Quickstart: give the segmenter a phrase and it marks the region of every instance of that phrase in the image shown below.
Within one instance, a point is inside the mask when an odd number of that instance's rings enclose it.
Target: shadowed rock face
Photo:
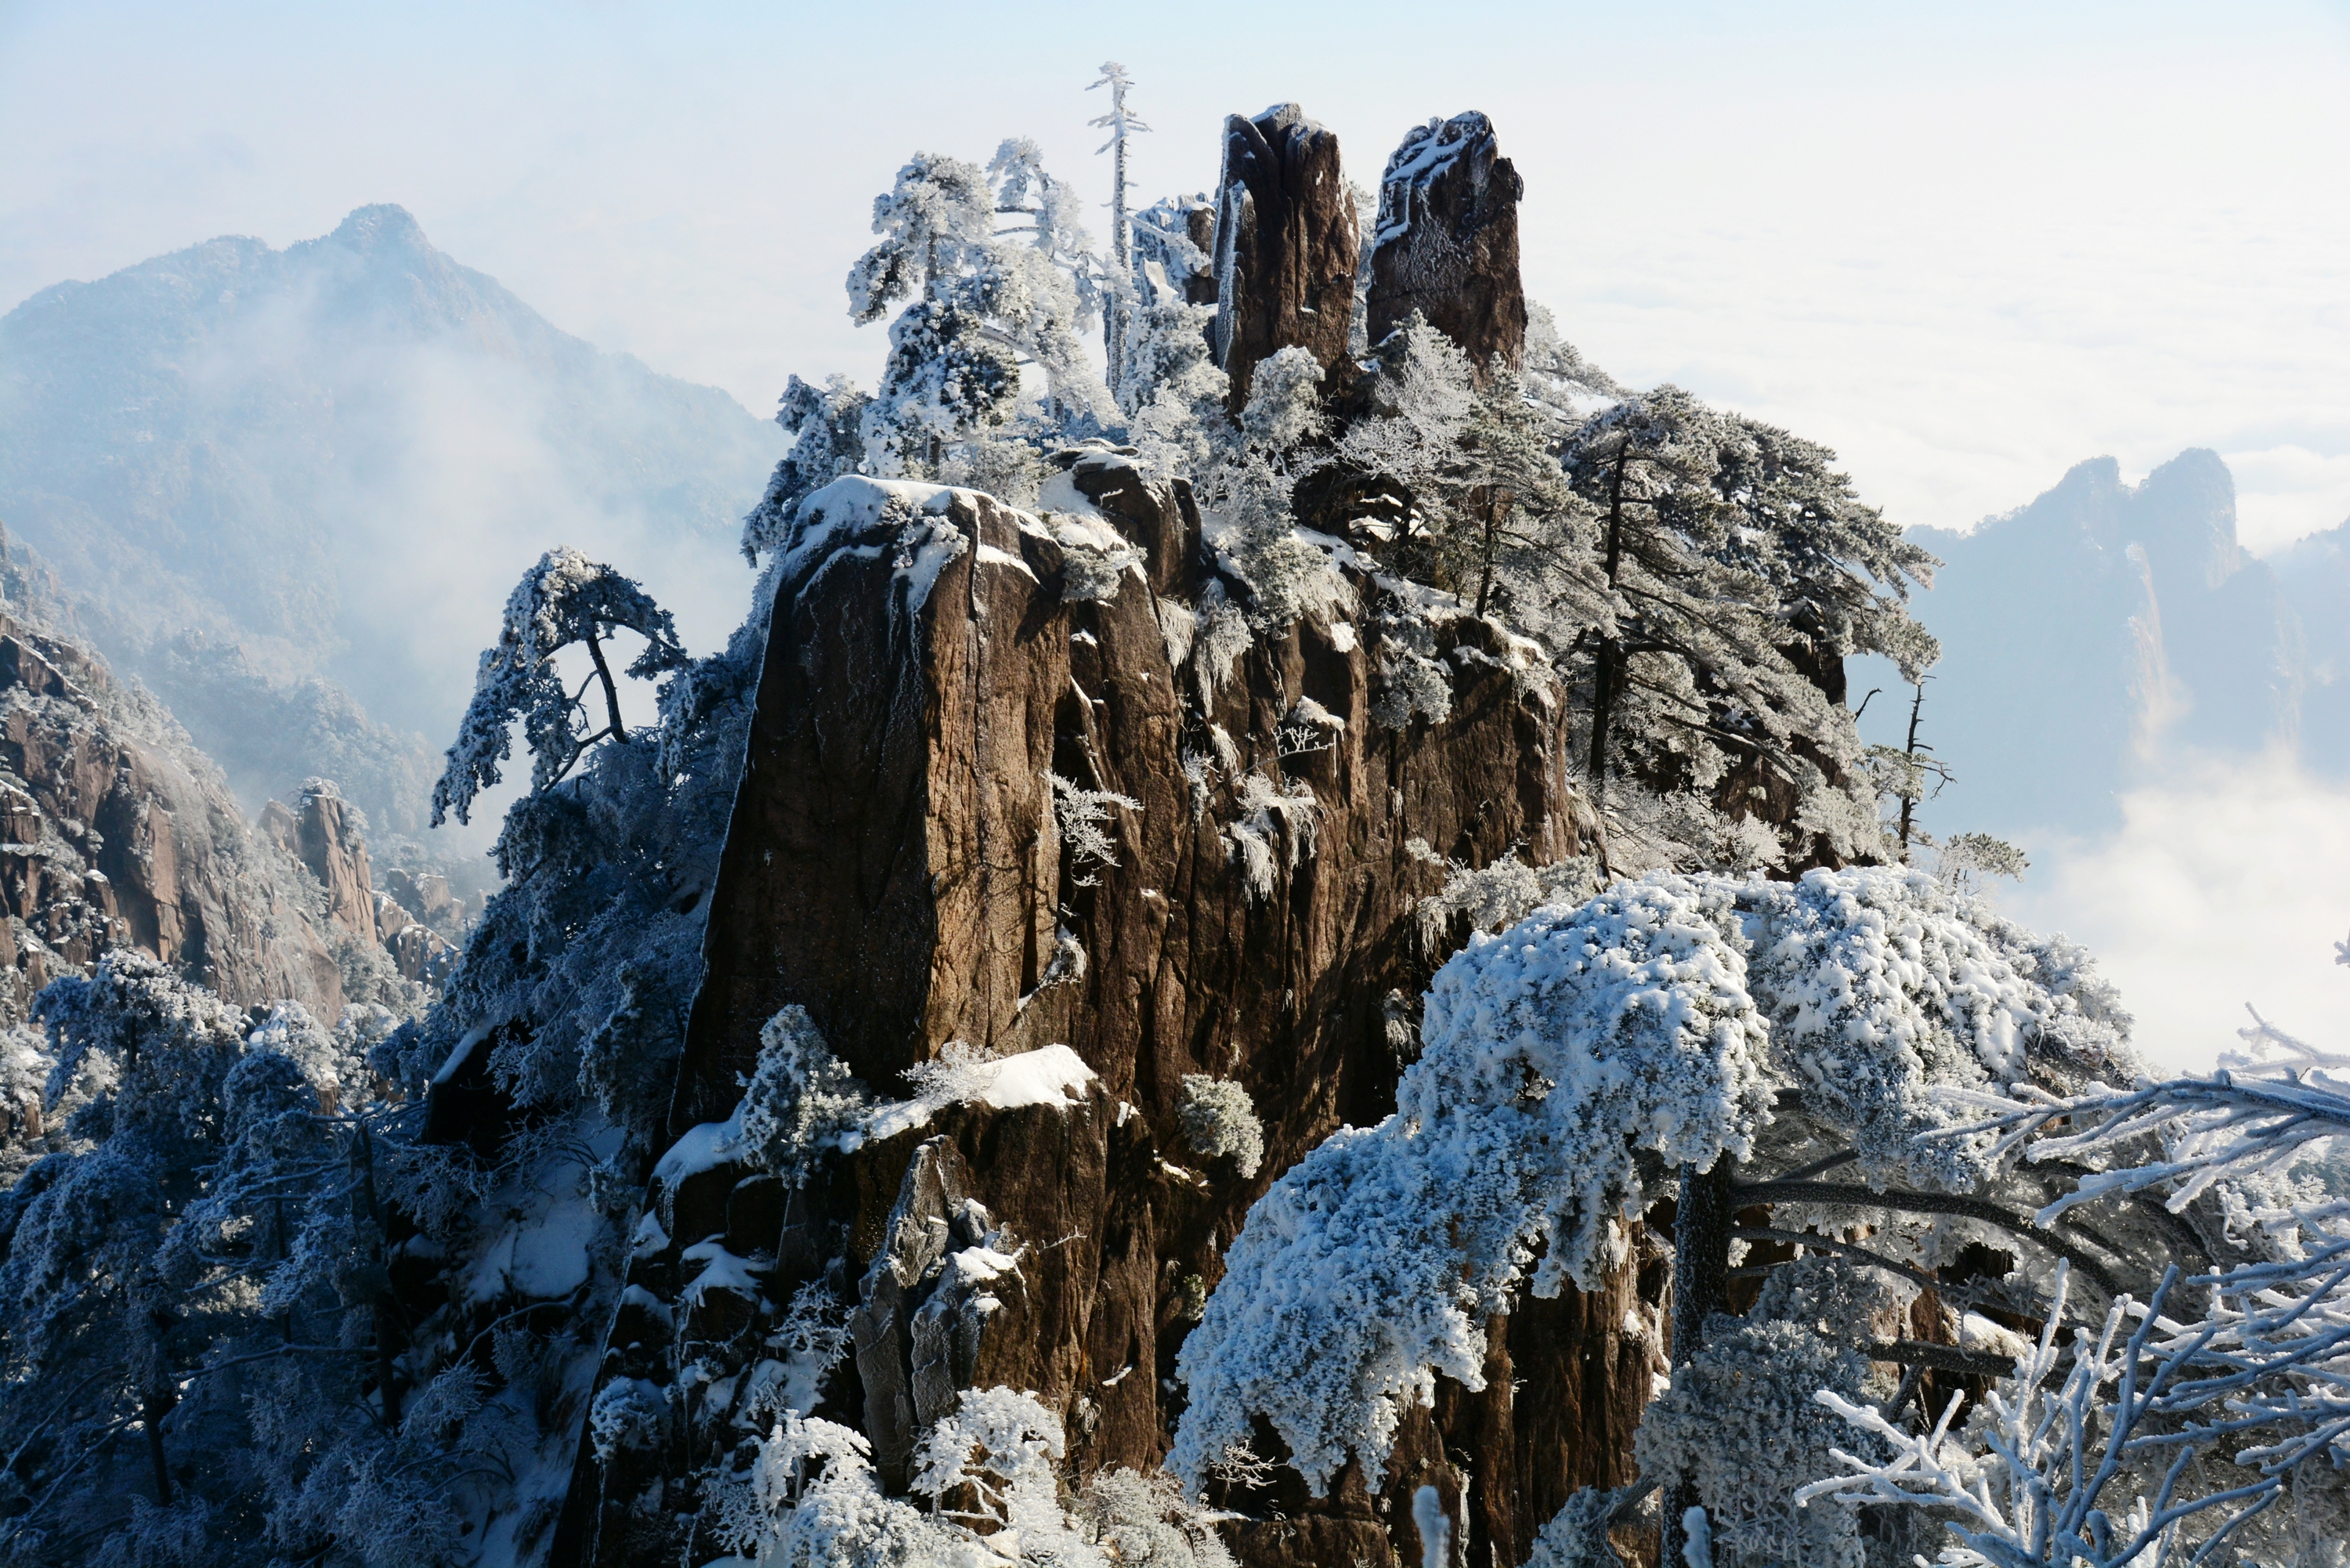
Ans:
[[[1180,1410],[1173,1362],[1253,1199],[1343,1121],[1366,1125],[1388,1113],[1431,965],[1414,909],[1444,878],[1425,848],[1480,865],[1521,846],[1541,861],[1577,853],[1587,815],[1566,783],[1565,702],[1525,673],[1505,634],[1463,615],[1433,616],[1435,649],[1452,682],[1451,716],[1396,732],[1371,717],[1386,657],[1371,578],[1347,567],[1351,608],[1252,636],[1221,596],[1188,490],[1097,452],[1075,459],[1069,483],[1090,524],[1043,523],[972,492],[845,479],[806,501],[784,560],[746,764],[712,904],[705,980],[691,1017],[669,1133],[699,1148],[737,1103],[763,1023],[787,1003],[806,1006],[838,1056],[882,1096],[955,1040],[1003,1054],[1024,1083],[1042,1062],[1072,1061],[1073,1077],[1054,1096],[979,1094],[865,1143],[800,1191],[731,1160],[671,1157],[657,1172],[603,1375],[668,1385],[691,1360],[719,1379],[752,1364],[794,1293],[816,1280],[850,1304],[855,1349],[817,1412],[866,1431],[884,1479],[901,1485],[910,1440],[964,1386],[1031,1388],[1063,1417],[1077,1469],[1157,1464]],[[1468,1500],[1473,1560],[1523,1561],[1538,1527],[1578,1484],[1623,1480],[1653,1351],[1623,1325],[1636,1300],[1637,1261],[1601,1295],[1529,1303],[1497,1332],[1485,1390],[1446,1385],[1435,1409],[1411,1415],[1385,1476],[1349,1474],[1320,1502],[1293,1484],[1232,1501],[1265,1522],[1234,1527],[1246,1562],[1305,1565],[1412,1554],[1409,1495],[1421,1483]],[[685,1418],[669,1451],[583,1455],[554,1560],[614,1564],[673,1557],[679,1495],[647,1484],[687,1474],[711,1447]],[[1264,1124],[1266,1158],[1253,1178],[1188,1146],[1178,1109],[1185,1073],[1238,1080]],[[1108,814],[1113,862],[1076,861],[1046,773],[1136,802]],[[1107,526],[1141,551],[1105,599],[1065,597],[1074,551],[1099,546]],[[772,1265],[757,1289],[696,1288],[713,1245]],[[1335,720],[1298,727],[1303,698]]]
[[[324,1021],[338,1018],[344,999],[336,962],[307,913],[289,898],[291,866],[268,863],[281,851],[248,827],[223,784],[200,757],[168,744],[154,713],[155,733],[146,735],[102,663],[78,645],[0,614],[0,1021],[20,1021],[41,985],[61,974],[79,972],[111,947],[142,948],[234,1002],[298,1000]]]
[[[1304,346],[1326,370],[1346,356],[1358,258],[1358,222],[1342,172],[1336,136],[1306,118],[1297,105],[1285,103],[1250,119],[1232,115],[1226,121],[1214,250],[1219,313],[1213,338],[1219,363],[1231,378],[1231,407],[1236,411],[1246,403],[1253,366],[1284,347]]]
[[[1466,351],[1482,380],[1496,355],[1512,369],[1522,366],[1528,319],[1520,273],[1517,208],[1524,188],[1511,161],[1500,157],[1493,130],[1484,115],[1473,111],[1413,129],[1388,160],[1382,180],[1367,305],[1367,333],[1375,345],[1419,311]]]
[[[354,935],[369,941],[378,940],[378,923],[370,865],[361,836],[348,804],[336,795],[314,790],[306,792],[296,831],[298,856],[327,891],[329,917]]]

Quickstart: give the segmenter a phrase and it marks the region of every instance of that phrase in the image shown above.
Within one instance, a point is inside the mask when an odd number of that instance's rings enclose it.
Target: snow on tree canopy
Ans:
[[[452,810],[464,823],[478,793],[501,782],[500,763],[511,754],[511,726],[520,720],[534,760],[533,791],[542,791],[564,776],[595,740],[627,738],[600,640],[623,628],[641,635],[647,644],[626,673],[645,680],[688,663],[670,615],[634,582],[572,548],[551,549],[519,582],[507,601],[498,642],[481,655],[474,691],[433,797],[432,822],[437,827]],[[607,729],[593,732],[579,698],[569,691],[555,658],[564,648],[586,644],[607,697]]]
[[[1632,1145],[1702,1165],[1745,1145],[1770,1110],[1762,1064],[1765,1030],[1743,988],[1743,956],[1726,884],[1659,877],[1616,887],[1576,909],[1545,909],[1498,938],[1477,939],[1441,971],[1426,1003],[1423,1054],[1399,1086],[1399,1112],[1373,1129],[1342,1131],[1315,1151],[1253,1207],[1203,1320],[1178,1357],[1191,1398],[1170,1465],[1191,1483],[1249,1434],[1252,1414],[1265,1413],[1317,1496],[1352,1450],[1372,1466],[1384,1462],[1407,1399],[1431,1402],[1436,1371],[1482,1387],[1484,1317],[1505,1309],[1542,1234],[1549,1243],[1535,1288],[1552,1295],[1568,1274],[1593,1285],[1622,1241],[1614,1217],[1638,1198]]]
[[[1935,1085],[2012,1085],[2025,1075],[2033,1057],[2078,1072],[2104,1069],[2123,1047],[2127,1018],[2117,1012],[2109,988],[2083,972],[2086,955],[2061,942],[2046,942],[1921,871],[1893,869],[1809,873],[1796,884],[1752,884],[1742,898],[1764,929],[1749,959],[1749,985],[1772,1020],[1776,1063],[1804,1094],[1806,1107],[1839,1126],[1852,1140],[1866,1176],[1879,1183],[1897,1168],[1910,1179],[1958,1189],[1982,1179],[1990,1138],[1915,1141],[1921,1132],[1976,1119],[1976,1111],[1934,1098]]]
[[[1424,1053],[1398,1086],[1399,1116],[1432,1127],[1456,1108],[1526,1106],[1536,1111],[1543,1142],[1528,1152],[1547,1164],[1556,1199],[1546,1215],[1548,1246],[1535,1289],[1550,1296],[1566,1276],[1593,1290],[1620,1245],[1613,1220],[1638,1193],[1632,1147],[1651,1148],[1669,1161],[1708,1168],[1725,1149],[1742,1158],[1770,1113],[1763,1023],[1746,990],[1743,944],[1731,907],[1736,886],[1722,879],[1658,876],[1613,887],[1578,908],[1541,909],[1495,939],[1474,940],[1440,971],[1429,993],[1422,1025]]]
[[[1253,1208],[1220,1283],[1177,1362],[1190,1397],[1169,1465],[1194,1485],[1266,1417],[1316,1496],[1352,1453],[1374,1469],[1385,1462],[1407,1399],[1431,1403],[1437,1372],[1482,1387],[1485,1317],[1504,1311],[1522,1284],[1552,1296],[1569,1280],[1590,1291],[1623,1255],[1622,1219],[1646,1208],[1636,1154],[1706,1169],[1721,1158],[1746,1160],[1783,1092],[1804,1116],[1849,1137],[1873,1180],[1896,1168],[1959,1187],[1983,1174],[1982,1145],[1912,1139],[1946,1125],[1935,1085],[1978,1085],[2049,1068],[2060,1079],[2121,1054],[2126,1022],[2076,949],[2040,940],[1921,874],[1899,868],[1809,873],[1796,884],[1665,872],[1617,884],[1580,906],[1544,908],[1497,937],[1477,936],[1440,971],[1425,1001],[1422,1056],[1402,1077],[1396,1114],[1371,1129],[1343,1129],[1294,1168]]]

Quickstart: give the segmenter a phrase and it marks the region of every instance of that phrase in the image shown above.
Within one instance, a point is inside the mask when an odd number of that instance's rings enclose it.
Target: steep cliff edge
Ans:
[[[1064,1421],[1077,1471],[1158,1463],[1180,1406],[1172,1362],[1251,1200],[1334,1127],[1388,1114],[1431,961],[1417,912],[1455,862],[1560,861],[1583,851],[1591,815],[1568,781],[1565,702],[1510,635],[1336,548],[1336,602],[1280,631],[1252,630],[1218,570],[1188,489],[1099,451],[1076,455],[1045,521],[968,490],[848,479],[807,499],[785,555],[744,773],[710,911],[707,974],[691,1018],[669,1132],[603,1375],[706,1391],[661,1453],[584,1450],[556,1559],[619,1564],[677,1548],[677,1478],[730,1442],[726,1407],[802,1286],[820,1282],[853,1307],[854,1364],[833,1376],[824,1409],[866,1432],[885,1480],[902,1486],[914,1438],[970,1386],[1033,1388]],[[1328,1501],[1235,1490],[1235,1544],[1252,1563],[1320,1563],[1416,1550],[1408,1500],[1422,1483],[1468,1501],[1471,1535],[1513,1563],[1575,1486],[1622,1481],[1654,1350],[1625,1324],[1638,1303],[1630,1268],[1601,1297],[1529,1303],[1496,1343],[1485,1391],[1444,1390],[1383,1476],[1351,1475]],[[719,1154],[768,1019],[796,1003],[855,1074],[886,1096],[907,1069],[970,1049],[959,1095],[924,1096],[800,1190]],[[1431,639],[1450,686],[1450,715],[1395,730],[1373,714],[1405,624]],[[1237,1081],[1263,1123],[1263,1161],[1201,1149],[1186,1133],[1186,1075]]]
[[[60,973],[78,972],[109,947],[143,948],[234,1002],[298,1000],[324,1020],[338,1017],[346,997],[336,958],[303,897],[300,867],[250,828],[221,780],[151,698],[118,684],[96,654],[47,627],[31,587],[10,562],[0,618],[0,808],[6,842],[0,845],[0,891],[8,917],[0,929],[0,1020],[21,1021],[39,987]]]

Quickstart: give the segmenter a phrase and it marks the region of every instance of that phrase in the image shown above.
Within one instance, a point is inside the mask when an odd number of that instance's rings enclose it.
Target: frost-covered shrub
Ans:
[[[1430,1127],[1471,1106],[1533,1110],[1545,1120],[1542,1158],[1558,1189],[1536,1288],[1547,1293],[1566,1277],[1592,1290],[1620,1249],[1616,1217],[1640,1198],[1632,1149],[1650,1147],[1669,1163],[1710,1168],[1718,1157],[1742,1158],[1770,1112],[1765,1023],[1746,990],[1746,942],[1733,906],[1734,884],[1655,876],[1617,885],[1578,908],[1542,909],[1499,938],[1474,939],[1440,971],[1429,992],[1421,1025],[1423,1054],[1399,1087],[1399,1116]]]
[[[1452,693],[1450,670],[1436,656],[1433,630],[1425,617],[1409,608],[1388,607],[1375,618],[1380,684],[1370,703],[1373,721],[1388,728],[1407,731],[1416,720],[1440,724],[1450,715]]]
[[[1629,1489],[1616,1490],[1586,1487],[1579,1490],[1538,1532],[1525,1568],[1623,1568],[1623,1560],[1607,1538],[1619,1509],[1626,1507]]]
[[[1250,900],[1261,902],[1273,895],[1281,868],[1295,871],[1301,859],[1311,859],[1317,843],[1319,804],[1311,788],[1301,782],[1284,790],[1263,774],[1252,773],[1242,777],[1235,793],[1239,815],[1222,830],[1232,860],[1240,867]]]
[[[1059,1467],[1066,1449],[1060,1422],[1034,1395],[1000,1386],[963,1391],[954,1413],[937,1421],[918,1445],[912,1490],[928,1506],[886,1496],[872,1466],[870,1444],[861,1434],[830,1422],[789,1412],[760,1444],[748,1469],[726,1484],[713,1532],[719,1542],[758,1568],[1005,1568],[1008,1563],[1095,1568],[1145,1562],[1169,1568],[1230,1568],[1232,1559],[1214,1536],[1209,1514],[1180,1497],[1166,1480],[1119,1470],[1098,1476],[1072,1510],[1063,1505]]]
[[[1108,791],[1085,789],[1050,771],[1045,776],[1051,793],[1056,825],[1062,842],[1071,857],[1076,887],[1098,886],[1100,870],[1117,867],[1116,844],[1103,826],[1113,810],[1139,811],[1140,803],[1129,796]]]
[[[1186,1139],[1197,1152],[1210,1158],[1230,1156],[1243,1179],[1253,1177],[1262,1163],[1263,1153],[1263,1127],[1246,1088],[1235,1082],[1196,1074],[1184,1075],[1179,1116]]]
[[[1253,451],[1224,472],[1213,497],[1222,526],[1217,542],[1249,592],[1249,621],[1259,632],[1276,636],[1305,614],[1333,616],[1351,604],[1351,592],[1325,549],[1296,533],[1292,509],[1292,477]]]
[[[737,1111],[742,1151],[750,1163],[781,1177],[794,1189],[806,1186],[828,1146],[862,1119],[869,1101],[862,1086],[831,1053],[804,1007],[790,1003],[763,1024],[756,1064]]]
[[[908,1068],[903,1075],[919,1102],[936,1106],[978,1101],[993,1087],[1002,1070],[1002,1060],[990,1049],[956,1039],[944,1044],[936,1057]]]
[[[1959,833],[1939,846],[1936,861],[1936,876],[1960,894],[1980,891],[1992,877],[2018,880],[2030,867],[2025,852],[2015,845],[1986,833]]]
[[[589,1410],[588,1435],[598,1461],[609,1464],[620,1452],[648,1449],[658,1443],[670,1416],[666,1393],[660,1386],[640,1378],[616,1377],[598,1390]]]
[[[1282,348],[1256,365],[1252,373],[1249,397],[1239,420],[1242,432],[1250,444],[1272,453],[1284,453],[1323,432],[1326,422],[1321,408],[1322,367],[1309,349],[1292,345]]]
[[[1234,1561],[1214,1531],[1212,1513],[1184,1495],[1177,1482],[1162,1471],[1147,1474],[1118,1467],[1097,1471],[1075,1506],[1083,1532],[1109,1562],[1120,1564],[1149,1563],[1154,1568],[1232,1568]]]
[[[1220,581],[1211,581],[1202,587],[1196,629],[1186,644],[1201,707],[1211,709],[1216,694],[1254,641],[1245,613],[1231,600]]]
[[[1596,890],[1596,867],[1586,858],[1574,857],[1536,867],[1510,853],[1477,869],[1442,859],[1423,840],[1412,839],[1406,847],[1418,859],[1447,867],[1446,881],[1439,892],[1419,901],[1415,910],[1423,946],[1437,951],[1453,919],[1465,916],[1471,931],[1492,931],[1518,921],[1544,905],[1580,901]]]

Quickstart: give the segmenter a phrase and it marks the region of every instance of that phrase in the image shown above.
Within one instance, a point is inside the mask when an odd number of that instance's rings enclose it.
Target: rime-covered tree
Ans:
[[[330,1032],[290,1004],[248,1017],[136,951],[115,951],[87,978],[54,982],[39,1003],[57,1054],[49,1096],[72,1120],[71,1146],[41,1160],[0,1205],[0,1337],[11,1382],[0,1425],[15,1459],[0,1481],[8,1507],[1,1532],[10,1562],[243,1563],[277,1552],[292,1561],[379,1562],[392,1540],[412,1563],[453,1561],[460,1548],[446,1494],[479,1461],[475,1438],[436,1417],[430,1391],[413,1397],[415,1345],[386,1271],[389,1177],[376,1158],[400,1113],[377,1098],[361,1056],[390,1029],[390,1016],[360,1008]]]
[[[1786,824],[1785,855],[1795,862],[1875,857],[1880,846],[1861,747],[1843,703],[1841,658],[1855,651],[1883,651],[1913,674],[1933,657],[1932,642],[1906,616],[1907,591],[1931,566],[1877,514],[1851,500],[1847,483],[1825,469],[1827,453],[1708,407],[1670,387],[1608,407],[1572,433],[1560,452],[1570,483],[1596,513],[1599,613],[1583,638],[1589,692],[1585,767],[1596,794],[1620,778],[1665,801],[1693,795],[1739,822],[1762,817]],[[1645,835],[1670,837],[1669,819]]]
[[[1012,418],[1020,395],[1020,365],[1024,358],[1039,366],[1057,420],[1098,419],[1109,402],[1083,350],[1082,332],[1098,308],[1096,270],[1072,191],[1045,171],[1033,141],[1005,140],[986,168],[935,154],[919,154],[899,171],[892,192],[876,200],[873,230],[881,238],[852,268],[847,283],[852,318],[862,324],[878,320],[899,300],[910,301],[890,326],[890,349],[879,390],[862,415],[866,471],[885,476],[939,475],[955,454],[950,449],[979,441]]]
[[[1133,237],[1128,205],[1128,140],[1134,134],[1148,132],[1151,129],[1129,109],[1127,99],[1134,83],[1122,64],[1112,60],[1100,67],[1101,75],[1087,89],[1110,88],[1110,111],[1088,123],[1095,128],[1107,130],[1110,136],[1097,151],[1113,157],[1112,223],[1108,266],[1108,307],[1105,314],[1105,345],[1111,394],[1124,406],[1123,383],[1136,296]]]
[[[872,400],[846,377],[835,375],[819,389],[795,375],[789,378],[775,421],[792,436],[792,447],[778,463],[758,504],[745,516],[742,547],[746,558],[754,562],[778,545],[800,500],[842,475],[857,472],[864,458],[863,417]]]
[[[478,793],[501,782],[501,765],[511,754],[513,727],[518,721],[534,760],[533,789],[543,790],[566,776],[598,741],[629,742],[618,689],[604,645],[619,631],[634,632],[646,645],[625,672],[641,680],[679,669],[687,661],[670,616],[631,580],[567,547],[548,552],[522,579],[509,597],[497,642],[480,656],[474,691],[433,797],[432,822],[436,826],[452,812],[463,823]],[[556,659],[564,649],[584,647],[603,701],[600,714],[586,701],[588,684],[570,691]]]
[[[1227,1256],[1227,1272],[1178,1362],[1190,1396],[1170,1464],[1193,1483],[1267,1421],[1316,1492],[1351,1455],[1374,1469],[1385,1461],[1405,1407],[1431,1400],[1438,1373],[1481,1386],[1487,1321],[1522,1293],[1592,1287],[1626,1256],[1628,1222],[1666,1192],[1677,1199],[1671,1324],[1676,1389],[1751,1390],[1757,1426],[1814,1408],[1801,1380],[1734,1376],[1737,1358],[1781,1355],[1981,1373],[2005,1363],[1963,1347],[1918,1345],[1873,1325],[1864,1349],[1809,1346],[1831,1317],[1821,1290],[1887,1291],[1903,1304],[1923,1285],[1960,1303],[2046,1314],[2053,1267],[2065,1261],[2107,1299],[2130,1287],[2155,1256],[2200,1245],[2158,1204],[2125,1201],[2042,1229],[2026,1217],[2048,1199],[2045,1171],[2015,1162],[1991,1137],[1958,1136],[1968,1118],[1944,1094],[2034,1085],[2060,1095],[2131,1070],[2123,1014],[2077,949],[2040,940],[1920,873],[1893,869],[1809,873],[1795,884],[1656,874],[1472,942],[1437,975],[1395,1115],[1373,1128],[1342,1130],[1274,1183]],[[1642,1461],[1668,1490],[1668,1525],[1699,1507],[1716,1521],[1715,1563],[1778,1561],[1811,1526],[1706,1469],[1689,1446],[1660,1443]],[[1733,1248],[1769,1241],[1818,1260],[1781,1290],[1786,1326],[1752,1338],[1724,1314]],[[2004,1249],[2017,1262],[2006,1277],[1950,1272],[1970,1241]],[[1899,1409],[1918,1389],[1854,1372],[1830,1380]],[[1855,1551],[1851,1519],[1819,1526]],[[1738,1214],[1765,1207],[1767,1225],[1742,1225]]]
[[[2073,1175],[2076,1185],[2041,1211],[2043,1223],[2124,1194],[2155,1198],[2168,1213],[2203,1219],[2221,1242],[2209,1272],[2175,1261],[2139,1302],[2125,1296],[2079,1324],[2060,1309],[1985,1400],[1970,1412],[1954,1400],[1922,1431],[1831,1392],[1818,1401],[1846,1421],[1849,1447],[1804,1496],[1884,1505],[1929,1505],[1948,1525],[1942,1563],[2002,1568],[2156,1568],[2215,1560],[2332,1568],[2350,1531],[2350,1202],[2344,1201],[2340,1150],[2350,1128],[2350,1056],[2312,1047],[2258,1018],[2220,1073],[2057,1096],[2026,1086],[1963,1096],[1987,1116],[1961,1136],[1995,1135],[1993,1149]]]

